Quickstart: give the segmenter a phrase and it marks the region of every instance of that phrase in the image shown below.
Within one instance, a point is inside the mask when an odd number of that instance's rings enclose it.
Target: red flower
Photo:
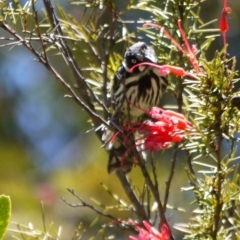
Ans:
[[[220,21],[220,25],[219,27],[222,32],[227,32],[229,28],[227,20],[227,15],[228,13],[225,8],[224,10],[223,8],[221,17]]]
[[[227,15],[231,13],[231,8],[229,7],[227,7],[227,0],[224,0],[223,5],[224,5],[223,8],[221,16],[220,23],[219,27],[222,32],[223,39],[224,45],[225,46],[227,44],[226,39],[226,32],[228,31],[229,27],[227,20]]]
[[[185,55],[187,56],[192,65],[194,69],[197,74],[201,72],[201,70],[198,64],[198,61],[195,53],[195,49],[193,49],[190,45],[188,40],[181,25],[181,21],[179,18],[178,23],[178,28],[181,34],[183,41],[184,41],[185,49],[179,44],[165,28],[159,25],[152,23],[147,23],[143,25],[146,26],[152,26],[163,30],[164,33],[178,49],[180,51]]]
[[[197,74],[201,73],[201,69],[200,69],[196,55],[197,50],[195,45],[191,46],[187,38],[181,25],[181,20],[178,20],[178,27],[184,42],[185,47],[182,47],[173,37],[165,28],[161,26],[154,23],[147,23],[142,26],[150,26],[155,27],[161,29],[164,33],[171,41],[177,48],[180,51],[188,58]],[[135,68],[142,65],[149,65],[153,67],[158,68],[160,72],[160,74],[164,76],[170,73],[174,74],[181,77],[184,76],[189,76],[195,79],[199,79],[196,75],[186,71],[182,68],[177,66],[167,65],[160,65],[152,63],[146,62],[142,62],[144,63],[137,64],[133,66],[130,70],[131,72]]]
[[[142,123],[125,123],[123,129],[126,134],[124,140],[123,138],[123,143],[127,143],[128,138],[130,134],[135,133],[139,133],[135,135],[135,145],[129,147],[125,152],[122,157],[122,164],[124,163],[124,159],[127,153],[137,146],[137,149],[139,152],[147,150],[158,151],[165,148],[169,147],[171,143],[176,143],[182,141],[187,135],[187,131],[192,130],[192,126],[191,122],[186,119],[182,114],[172,111],[163,109],[158,107],[153,107],[149,112],[145,111],[147,113],[156,121],[146,121]],[[113,143],[120,132],[116,132],[111,139],[111,143]]]
[[[144,224],[145,228],[142,228],[135,223],[134,221],[130,221],[137,229],[139,231],[139,235],[137,237],[131,236],[129,236],[129,239],[132,240],[169,240],[171,235],[171,233],[170,229],[167,224],[163,224],[161,228],[161,231],[159,232],[149,223],[147,221],[143,221],[143,226]]]
[[[141,146],[141,150],[149,150],[158,151],[161,149],[169,147],[170,144],[179,142],[186,138],[186,132],[192,129],[192,125],[190,121],[189,121],[181,114],[173,111],[167,110],[157,107],[153,107],[148,113],[152,118],[157,121],[146,121],[142,123],[126,123],[124,126],[124,130],[129,133],[125,137],[124,142],[127,142],[128,137],[130,133],[137,132],[141,134],[141,138],[136,139],[136,146]],[[111,142],[113,143],[120,132],[118,132],[112,137]],[[125,155],[127,152],[123,155],[123,161],[125,156]],[[128,151],[132,148],[130,147],[127,151]]]
[[[144,134],[144,139],[136,139],[139,140],[144,140],[144,146],[143,150],[150,150],[157,151],[163,148],[167,148],[170,144],[182,141],[186,136],[186,130],[190,130],[192,128],[192,124],[181,114],[174,112],[175,111],[164,110],[158,107],[154,107],[150,110],[149,115],[158,121],[155,122],[149,121],[139,124],[138,132],[141,134]]]
[[[144,65],[149,65],[153,67],[158,68],[161,75],[164,76],[165,76],[170,73],[174,74],[181,77],[184,76],[189,76],[196,79],[198,78],[194,75],[184,70],[183,68],[175,66],[169,65],[160,65],[148,62],[143,62],[138,64],[137,64],[133,66],[130,70],[131,71],[133,71],[136,67]]]

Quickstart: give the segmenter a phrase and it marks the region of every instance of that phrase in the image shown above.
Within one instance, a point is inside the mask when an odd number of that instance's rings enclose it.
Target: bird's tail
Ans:
[[[112,130],[105,130],[107,131],[104,135],[103,141],[104,140],[106,144],[106,149],[109,150],[109,154],[108,167],[107,166],[108,173],[113,173],[117,170],[121,169],[122,171],[126,173],[130,172],[133,166],[135,159],[136,158],[138,153],[136,149],[134,138],[134,134],[131,132],[124,131],[117,134],[113,132],[110,131]]]

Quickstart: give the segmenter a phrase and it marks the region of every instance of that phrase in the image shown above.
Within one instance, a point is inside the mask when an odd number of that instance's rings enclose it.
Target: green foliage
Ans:
[[[189,239],[238,239],[237,237],[239,234],[239,214],[236,208],[239,204],[239,199],[238,197],[240,189],[238,183],[239,185],[238,175],[238,169],[229,168],[222,162],[222,171],[223,171],[221,175],[217,174],[217,168],[209,165],[198,163],[199,165],[203,166],[208,169],[200,172],[204,173],[203,174],[203,178],[199,178],[194,180],[192,179],[193,190],[196,195],[196,200],[198,204],[198,208],[194,210],[193,215],[190,221],[189,226],[191,234],[188,235],[184,238]],[[221,228],[216,231],[214,223],[216,221],[216,217],[219,217],[218,221],[221,222]],[[216,216],[216,209],[219,208],[219,204],[221,208],[221,212],[220,216]],[[221,182],[221,189],[219,193],[219,182]],[[214,236],[214,232],[217,232],[216,236]]]
[[[231,101],[234,94],[233,89],[235,80],[234,77],[238,74],[235,70],[235,58],[229,59],[225,59],[225,52],[220,53],[216,52],[214,59],[212,61],[208,61],[204,58],[200,58],[200,64],[202,67],[202,72],[199,80],[186,82],[188,97],[188,110],[193,116],[192,118],[197,130],[196,136],[191,137],[191,143],[186,145],[186,149],[195,152],[198,148],[198,151],[206,153],[216,150],[216,138],[220,135],[225,138],[231,140],[234,145],[234,135],[239,129],[239,125],[237,120],[239,117],[239,111],[232,105]]]
[[[34,240],[34,239],[38,240],[47,239],[51,240],[55,239],[56,240],[60,240],[61,238],[61,231],[62,231],[61,227],[59,227],[57,233],[52,223],[49,227],[48,225],[48,230],[43,231],[36,228],[34,226],[32,223],[27,224],[29,225],[16,224],[17,230],[13,229],[8,230],[13,234],[14,239],[23,239]]]
[[[4,239],[3,238],[6,232],[10,221],[11,213],[11,201],[9,196],[1,195],[0,196],[0,239]]]

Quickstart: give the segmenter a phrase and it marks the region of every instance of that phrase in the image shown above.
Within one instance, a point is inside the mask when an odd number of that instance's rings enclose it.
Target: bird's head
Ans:
[[[144,42],[139,42],[134,44],[125,52],[123,64],[126,70],[129,71],[135,65],[140,63],[147,62],[157,63],[157,57],[153,48],[149,46]],[[146,67],[147,66],[139,66],[134,69],[134,73],[143,71]]]

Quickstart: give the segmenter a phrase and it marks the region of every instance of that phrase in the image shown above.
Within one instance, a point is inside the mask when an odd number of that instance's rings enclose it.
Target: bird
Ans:
[[[111,93],[111,102],[113,110],[113,113],[110,120],[110,124],[118,129],[118,135],[114,138],[114,142],[108,140],[115,134],[111,130],[107,130],[104,135],[103,140],[108,143],[106,148],[110,151],[108,165],[108,173],[112,173],[119,169],[126,173],[130,172],[134,163],[135,156],[138,152],[136,151],[134,134],[124,129],[124,124],[131,122],[132,123],[136,123],[143,122],[146,112],[150,110],[153,106],[159,105],[160,100],[168,85],[168,80],[161,74],[157,68],[149,65],[145,65],[137,66],[132,70],[135,65],[146,62],[156,64],[158,63],[158,59],[153,48],[144,42],[137,42],[128,48],[125,53],[122,63],[114,75]]]

